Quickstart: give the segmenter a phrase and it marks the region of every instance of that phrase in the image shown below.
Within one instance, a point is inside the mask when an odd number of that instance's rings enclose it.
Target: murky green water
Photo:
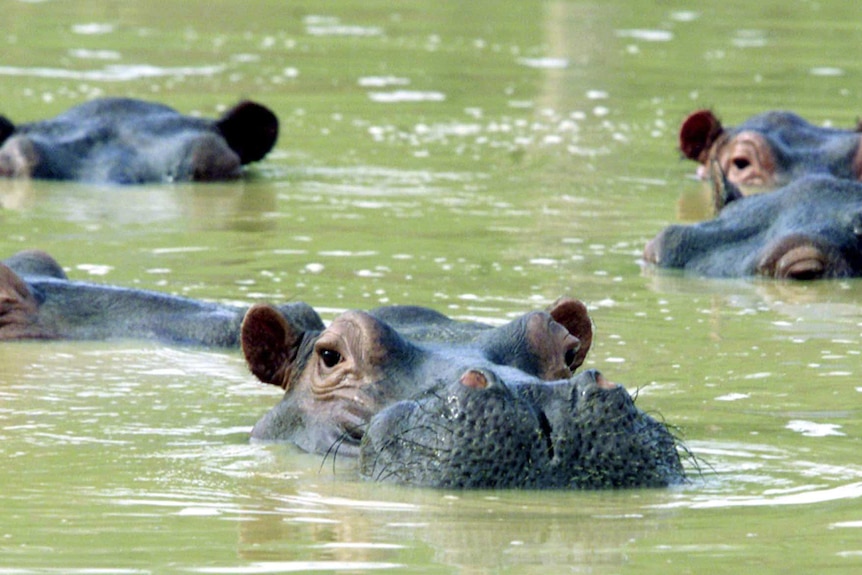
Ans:
[[[19,121],[46,117],[97,95],[124,95],[161,100],[184,111],[212,115],[244,96],[274,107],[283,121],[279,146],[246,183],[117,189],[35,182],[0,182],[0,254],[35,246],[53,253],[73,277],[226,301],[304,299],[330,318],[342,309],[392,303],[424,304],[459,317],[501,321],[569,293],[590,304],[598,335],[587,363],[639,393],[639,404],[677,425],[701,463],[690,486],[671,490],[608,492],[448,492],[383,486],[357,481],[351,468],[281,446],[249,445],[246,431],[280,394],[255,383],[238,355],[136,342],[3,344],[0,352],[0,573],[271,573],[292,572],[561,573],[852,573],[862,565],[862,465],[859,453],[862,284],[857,281],[795,285],[750,281],[710,281],[641,272],[638,260],[643,244],[666,224],[703,214],[693,165],[679,161],[674,141],[679,121],[696,107],[713,106],[729,124],[768,108],[790,108],[815,122],[850,126],[860,114],[860,11],[853,3],[631,2],[124,2],[6,1],[0,26],[2,112]]]

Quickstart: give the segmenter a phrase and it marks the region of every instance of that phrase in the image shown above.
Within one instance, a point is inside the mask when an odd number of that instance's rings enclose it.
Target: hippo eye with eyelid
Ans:
[[[324,364],[327,368],[331,368],[335,366],[342,361],[342,355],[337,351],[332,349],[328,349],[324,348],[319,351],[319,354]]]

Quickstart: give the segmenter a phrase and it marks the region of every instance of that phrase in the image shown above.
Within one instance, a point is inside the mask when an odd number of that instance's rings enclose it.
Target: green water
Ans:
[[[639,394],[639,405],[676,425],[697,458],[690,484],[679,489],[613,492],[450,492],[384,486],[358,481],[352,467],[279,446],[248,444],[248,429],[280,396],[252,380],[238,354],[125,342],[3,344],[0,357],[0,574],[373,572],[450,573],[856,573],[862,564],[862,466],[860,456],[861,282],[847,281],[807,285],[703,280],[642,271],[638,260],[644,243],[668,223],[702,217],[701,186],[675,150],[676,128],[689,111],[711,105],[730,125],[767,108],[789,108],[815,122],[850,127],[860,114],[860,10],[851,2],[411,2],[128,2],[6,1],[0,27],[0,111],[18,122],[46,117],[97,95],[158,99],[188,113],[214,115],[244,96],[272,106],[283,122],[279,145],[244,183],[119,189],[41,182],[0,182],[0,256],[35,246],[54,254],[73,278],[153,289],[223,302],[304,299],[330,319],[342,309],[397,303],[423,304],[458,317],[500,322],[568,293],[588,303],[596,325],[596,343],[586,363]]]

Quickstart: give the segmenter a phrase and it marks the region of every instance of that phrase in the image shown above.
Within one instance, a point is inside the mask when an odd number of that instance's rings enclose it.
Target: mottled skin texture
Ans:
[[[41,339],[75,339],[98,340],[123,338],[146,339],[175,343],[216,347],[238,347],[240,326],[247,308],[194,300],[157,292],[69,280],[57,261],[42,251],[25,251],[0,262],[0,340]],[[323,325],[318,315],[304,303],[296,302],[277,307],[277,312],[288,316],[292,322],[308,329],[321,329]]]
[[[806,175],[829,175],[842,179],[859,180],[862,175],[862,153],[858,126],[853,129],[837,129],[814,126],[793,113],[782,111],[772,111],[755,116],[736,126],[725,128],[711,110],[699,110],[689,115],[682,123],[679,136],[680,149],[684,156],[701,164],[700,175],[707,175],[710,163],[715,162],[730,182],[740,188],[743,192],[775,189]]]
[[[635,409],[627,392],[593,372],[573,377],[575,369],[582,364],[592,339],[592,326],[584,305],[576,300],[563,298],[543,312],[530,312],[500,327],[458,322],[431,310],[410,306],[393,306],[367,312],[349,311],[336,318],[325,331],[302,330],[267,306],[253,306],[242,325],[242,346],[252,372],[262,381],[286,389],[282,400],[256,424],[251,434],[255,439],[291,442],[308,451],[360,457],[360,470],[367,478],[433,486],[468,487],[566,487],[589,488],[669,485],[684,479],[674,440],[664,427]]]
[[[374,417],[361,443],[360,468],[362,475],[373,480],[446,488],[575,488],[584,489],[662,487],[682,482],[685,478],[674,439],[665,426],[638,409],[625,389],[608,381],[594,369],[559,381],[543,381],[507,369],[470,369],[452,382],[438,385],[415,397],[389,406]]]
[[[714,170],[715,196],[721,198],[722,209],[714,219],[691,225],[671,225],[646,244],[644,260],[659,267],[680,269],[693,274],[715,277],[734,277],[757,276],[770,278],[803,280],[862,276],[862,183],[826,176],[806,176],[770,193],[745,196]]]
[[[278,135],[278,120],[272,112],[262,105],[248,101],[239,103],[216,120],[186,116],[164,105],[125,98],[102,98],[79,105],[51,119],[17,125],[0,115],[0,177],[82,181],[93,183],[129,184],[156,182],[229,180],[241,176],[243,165],[260,160],[273,148]]]

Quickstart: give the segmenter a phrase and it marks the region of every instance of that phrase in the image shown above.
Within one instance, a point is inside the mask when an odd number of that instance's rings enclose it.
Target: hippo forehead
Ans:
[[[753,133],[763,138],[768,146],[768,152],[774,155],[775,169],[786,171],[782,181],[788,181],[807,174],[820,173],[830,174],[837,177],[855,179],[859,176],[858,165],[861,161],[856,156],[859,149],[860,133],[854,130],[838,129],[813,125],[797,115],[787,111],[771,111],[753,117],[741,124],[727,130],[727,136],[718,147],[725,147]]]

